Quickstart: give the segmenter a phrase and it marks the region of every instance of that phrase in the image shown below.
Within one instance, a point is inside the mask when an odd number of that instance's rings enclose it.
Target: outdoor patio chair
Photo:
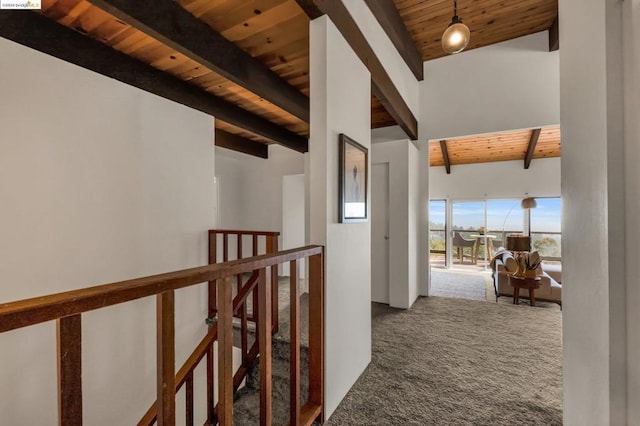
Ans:
[[[470,248],[471,255],[470,256],[473,263],[475,263],[475,240],[468,240],[462,237],[459,232],[455,232],[453,237],[452,246],[457,250],[457,254],[461,265],[464,260],[464,248]]]

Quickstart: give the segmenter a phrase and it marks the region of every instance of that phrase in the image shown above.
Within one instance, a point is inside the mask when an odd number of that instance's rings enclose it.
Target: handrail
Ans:
[[[237,230],[217,229],[209,230],[209,233],[230,234],[252,235],[265,236],[279,236],[281,232],[273,231],[255,231]]]
[[[322,253],[322,246],[311,245],[303,247],[260,256],[198,267],[167,273],[64,292],[23,300],[0,304],[0,333],[93,310],[102,308],[191,286],[209,281],[213,281],[298,259]]]
[[[292,424],[309,424],[318,419],[322,421],[324,416],[324,250],[322,246],[307,246],[301,248],[183,270],[13,302],[0,304],[0,333],[48,321],[57,320],[58,396],[60,425],[82,425],[82,350],[81,313],[150,296],[156,296],[156,373],[157,399],[143,417],[143,422],[156,420],[159,426],[175,424],[175,393],[181,386],[186,386],[186,424],[193,424],[194,402],[194,369],[206,356],[207,382],[207,424],[229,425],[233,423],[233,395],[250,366],[245,360],[260,357],[260,423],[270,425],[272,404],[271,389],[271,358],[272,304],[271,293],[275,286],[270,277],[279,264],[289,262],[292,273],[290,281],[291,325],[291,359],[290,363],[292,396],[290,400]],[[175,371],[175,290],[207,282],[213,282],[218,298],[216,321],[177,373]],[[246,327],[246,302],[248,291],[240,293],[234,302],[233,293],[234,277],[257,270],[257,283],[253,276],[244,284],[257,292],[259,317],[256,323],[256,341],[243,359],[243,366],[234,374],[232,366],[233,329],[233,314],[237,304],[243,306],[243,327]],[[300,326],[298,264],[305,257],[309,262],[309,372],[309,400],[304,406],[300,407]],[[218,374],[218,402],[214,407],[213,400],[214,341],[218,342],[217,354]]]

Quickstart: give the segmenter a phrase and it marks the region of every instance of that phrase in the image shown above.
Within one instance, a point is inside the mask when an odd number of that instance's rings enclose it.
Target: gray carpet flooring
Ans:
[[[377,304],[373,308],[373,351],[371,363],[325,425],[562,425],[561,313],[556,310],[454,299],[432,297],[419,299],[411,310],[400,310]]]
[[[460,273],[435,269],[431,269],[431,295],[441,297],[457,298],[482,301],[486,301],[486,281],[483,275],[479,273]]]

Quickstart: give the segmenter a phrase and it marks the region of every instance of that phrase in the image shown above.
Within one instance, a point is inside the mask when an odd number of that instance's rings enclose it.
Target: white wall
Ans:
[[[428,294],[428,257],[428,209],[430,172],[428,146],[428,140],[554,125],[560,123],[559,52],[548,52],[548,32],[539,33],[433,60],[424,63],[424,81],[420,83],[420,110],[419,125],[420,139],[417,144],[420,150],[420,246],[422,250],[419,258],[421,279],[420,294]]]
[[[614,0],[565,0],[560,2],[561,90],[563,231],[563,339],[564,423],[570,425],[637,424],[638,417],[627,417],[627,362],[637,370],[638,358],[626,360],[626,304],[625,266],[625,256],[620,252],[626,238],[637,239],[637,224],[635,229],[636,235],[628,235],[625,228],[625,185],[637,185],[637,171],[624,171],[625,153],[629,165],[636,170],[638,161],[637,141],[624,134],[622,43],[622,3]],[[632,208],[637,205],[637,191],[630,190],[626,193]],[[630,315],[637,315],[638,305],[632,305]],[[636,122],[637,109],[628,112]]]
[[[640,419],[640,280],[636,266],[637,260],[637,241],[640,241],[640,180],[640,169],[637,165],[640,161],[640,124],[636,116],[640,110],[640,83],[637,78],[640,73],[640,0],[630,0],[623,3],[623,21],[624,35],[623,41],[624,63],[625,123],[625,145],[624,149],[625,161],[625,223],[626,245],[625,255],[627,314],[627,401],[628,419]]]
[[[390,77],[399,93],[402,97],[416,118],[420,115],[419,83],[394,45],[369,8],[363,0],[342,0],[345,6],[364,35],[373,50]],[[398,139],[406,138],[405,133]]]
[[[530,196],[539,197],[556,197],[561,195],[560,183],[561,179],[561,158],[549,158],[545,159],[533,159],[529,169],[525,170],[521,160],[489,163],[457,165],[451,166],[451,174],[447,175],[444,167],[430,167],[430,185],[429,190],[431,199],[473,199],[496,198],[522,198],[527,192]]]
[[[389,305],[393,307],[409,309],[418,296],[418,274],[417,255],[418,243],[418,200],[419,196],[418,185],[418,149],[407,139],[396,141],[376,144],[372,146],[372,164],[389,163],[389,169],[389,270]],[[373,193],[379,188],[372,188]]]
[[[281,248],[284,250],[298,248],[306,245],[306,239],[305,218],[306,214],[305,207],[305,178],[304,174],[283,176],[282,191],[283,195],[282,200],[282,244]],[[300,262],[298,269],[300,279],[305,277],[306,262]],[[290,267],[289,263],[282,264],[282,275],[286,276],[290,276]]]
[[[326,246],[325,269],[325,378],[326,416],[332,413],[371,360],[371,277],[370,273],[371,239],[370,222],[338,224],[338,134],[344,133],[370,149],[370,77],[366,68],[353,52],[339,32],[327,17],[323,16],[311,22],[310,32],[311,120],[311,131],[309,165],[309,212],[310,242]]]
[[[212,187],[214,175],[213,120],[208,116],[0,38],[0,56],[11,59],[0,62],[0,125],[2,132],[0,139],[0,236],[0,303],[204,264],[207,259],[206,231],[213,223],[214,201]],[[83,385],[85,425],[135,424],[155,397],[155,299],[151,298],[83,314]],[[48,323],[0,335],[0,417],[5,425],[57,424],[56,345],[54,323]],[[205,332],[206,287],[200,286],[176,292],[176,362],[180,365]],[[202,382],[196,384],[196,392],[202,391]]]
[[[262,159],[221,148],[216,146],[216,176],[218,180],[220,195],[219,204],[220,216],[218,220],[218,228],[269,231],[282,231],[282,206],[283,176],[304,174],[304,155],[278,145],[269,145],[269,159]],[[300,200],[303,205],[305,200]]]
[[[539,33],[481,48],[424,62],[424,80],[421,84],[421,110],[420,119],[423,131],[420,136],[421,140],[446,138],[518,129],[540,127],[559,124],[559,53],[548,51],[548,32]]]

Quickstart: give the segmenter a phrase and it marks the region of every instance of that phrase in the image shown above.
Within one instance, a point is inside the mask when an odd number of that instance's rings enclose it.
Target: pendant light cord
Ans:
[[[454,16],[457,16],[457,0],[454,0]]]

